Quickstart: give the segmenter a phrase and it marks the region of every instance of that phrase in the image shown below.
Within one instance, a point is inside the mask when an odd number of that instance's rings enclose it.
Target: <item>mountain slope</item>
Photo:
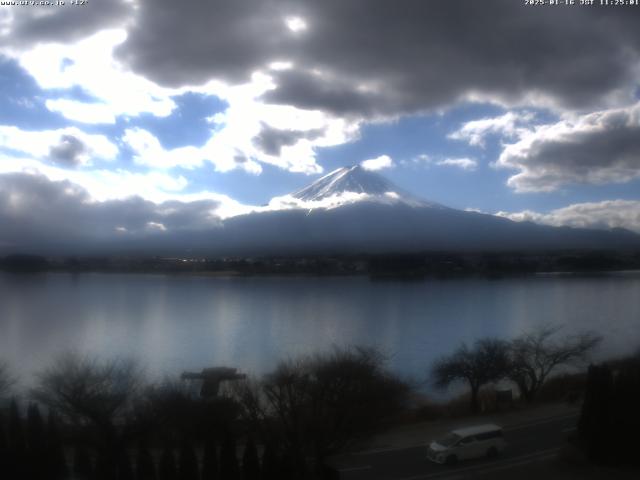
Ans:
[[[520,223],[496,216],[453,209],[419,199],[404,192],[381,176],[357,166],[338,169],[290,195],[301,202],[298,208],[263,211],[230,218],[224,221],[224,228],[216,233],[210,245],[216,251],[235,254],[289,254],[442,251],[529,251],[579,249],[611,249],[640,248],[640,236],[625,230],[608,231],[545,226],[527,222]],[[339,199],[328,208],[322,207],[329,198]]]

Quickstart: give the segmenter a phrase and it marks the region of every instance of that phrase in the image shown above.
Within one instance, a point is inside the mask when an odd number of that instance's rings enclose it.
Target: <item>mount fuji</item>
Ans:
[[[305,187],[290,194],[272,199],[268,205],[251,213],[228,218],[224,221],[222,229],[210,237],[209,247],[219,253],[248,255],[265,254],[283,255],[304,254],[403,253],[427,251],[530,251],[577,249],[607,249],[640,248],[640,236],[623,229],[600,230],[545,226],[529,222],[516,222],[492,215],[459,210],[421,199],[404,191],[380,175],[358,165],[337,169]]]
[[[413,206],[422,206],[439,207],[438,204],[427,202],[403,191],[385,178],[365,169],[359,165],[337,169],[309,185],[291,194],[294,198],[307,202],[321,202],[330,199],[340,200],[342,197],[346,202],[349,197],[355,200],[377,201],[383,203],[401,203]]]

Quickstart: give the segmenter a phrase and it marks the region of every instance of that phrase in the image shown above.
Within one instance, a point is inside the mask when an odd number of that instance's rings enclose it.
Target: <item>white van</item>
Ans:
[[[453,430],[441,439],[431,442],[428,448],[427,455],[428,459],[438,463],[454,464],[459,460],[484,457],[494,457],[503,451],[506,445],[503,436],[502,428],[496,425],[489,424],[488,424]]]

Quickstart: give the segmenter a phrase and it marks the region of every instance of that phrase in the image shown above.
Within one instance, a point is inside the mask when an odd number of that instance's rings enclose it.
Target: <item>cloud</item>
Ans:
[[[193,194],[186,195],[183,191],[189,183],[183,176],[154,171],[146,172],[138,172],[121,169],[89,168],[81,168],[71,169],[46,160],[41,161],[33,158],[0,154],[0,174],[25,173],[43,175],[51,181],[68,181],[90,192],[92,199],[99,201],[126,198],[132,196],[140,196],[148,200],[159,202],[171,199],[193,197]]]
[[[138,164],[159,169],[169,169],[178,166],[184,168],[191,169],[202,166],[205,159],[205,154],[200,148],[189,146],[166,150],[161,144],[157,137],[146,130],[139,128],[133,128],[131,129],[126,129],[122,139],[134,152],[134,161]]]
[[[465,141],[473,146],[484,147],[486,138],[491,135],[497,135],[508,138],[518,139],[531,131],[527,126],[534,120],[535,116],[532,112],[508,112],[500,116],[491,118],[485,118],[464,123],[459,129],[449,135],[448,138]]]
[[[613,9],[608,10],[583,8],[529,9],[507,0],[443,2],[405,1],[402,9],[391,8],[386,0],[325,0],[321,2],[301,2],[293,0],[188,1],[181,7],[171,0],[118,1],[97,4],[88,9],[34,9],[16,14],[16,8],[5,21],[5,38],[12,46],[4,50],[22,58],[21,51],[40,52],[24,63],[42,85],[48,83],[38,71],[54,71],[53,78],[62,78],[62,69],[51,68],[61,64],[65,49],[71,52],[69,74],[79,79],[78,71],[93,60],[79,56],[77,46],[85,42],[85,50],[97,53],[95,76],[106,71],[101,51],[109,51],[108,59],[120,76],[116,84],[112,73],[102,83],[123,87],[125,78],[132,80],[126,88],[120,88],[132,102],[131,111],[166,111],[170,104],[148,97],[139,87],[142,78],[170,90],[185,87],[202,87],[214,80],[228,86],[248,83],[258,70],[271,76],[275,88],[264,92],[265,102],[321,111],[343,118],[395,117],[399,115],[448,107],[465,100],[487,101],[508,105],[532,105],[574,109],[594,109],[621,103],[633,98],[640,56],[640,38],[632,15]],[[78,118],[80,106],[53,102],[52,106]],[[106,32],[123,32],[116,40],[105,41]],[[589,31],[590,48],[584,49],[584,32]],[[284,69],[270,69],[273,64],[290,65]],[[97,49],[96,38],[108,43]],[[94,37],[92,49],[85,41]],[[126,102],[120,102],[120,110],[125,110]],[[39,70],[36,60],[44,65]]]
[[[477,161],[474,159],[463,157],[465,158],[448,158],[441,160],[436,161],[435,164],[441,166],[446,166],[459,168],[463,170],[470,171],[477,169]]]
[[[261,98],[268,90],[275,88],[271,76],[256,70],[241,81],[231,84],[207,78],[205,82],[197,82],[197,76],[179,88],[165,88],[145,76],[132,71],[126,63],[114,57],[114,50],[123,45],[129,34],[127,28],[139,13],[137,5],[117,27],[107,20],[105,27],[76,38],[69,43],[23,41],[23,48],[0,48],[0,53],[16,60],[47,93],[46,107],[70,120],[91,124],[114,124],[121,118],[135,117],[145,113],[165,118],[175,111],[176,104],[173,98],[188,92],[217,97],[229,104],[226,110],[211,117],[216,125],[204,147],[191,147],[181,150],[165,151],[160,149],[139,151],[137,159],[142,164],[164,168],[169,165],[191,168],[209,160],[220,173],[240,168],[256,175],[262,171],[262,162],[294,172],[313,174],[323,172],[316,162],[316,148],[341,144],[357,136],[360,121],[334,117],[317,110],[306,110],[287,105],[266,104]],[[271,27],[282,30],[288,18],[297,36],[302,30],[302,19],[277,14]],[[285,59],[271,59],[265,64],[267,72],[282,71],[292,65]],[[67,98],[67,89],[81,89],[85,98],[81,100]],[[208,41],[224,43],[219,36],[224,30],[207,31]],[[200,4],[193,11],[207,10],[208,6]],[[235,7],[230,5],[215,13],[220,14]],[[163,57],[167,51],[157,51]],[[248,26],[257,27],[252,20]],[[129,132],[128,139],[136,135]]]
[[[86,101],[74,100],[66,98],[51,98],[46,101],[46,105],[49,110],[59,113],[71,120],[92,124],[113,124],[120,115],[136,116],[142,113],[150,113],[156,116],[166,117],[174,110],[175,104],[171,96],[180,94],[180,91],[160,87],[142,76],[135,74],[113,58],[113,50],[127,38],[127,32],[121,28],[101,31],[73,43],[29,43],[30,49],[23,51],[4,50],[5,55],[15,59],[35,80],[42,89],[57,91],[75,88],[81,89],[91,99]],[[59,8],[55,10],[79,10],[71,8]]]
[[[45,104],[48,110],[58,113],[70,120],[88,124],[112,124],[116,123],[116,118],[121,112],[116,111],[112,106],[98,102],[88,103],[74,100],[62,99],[56,99],[54,100],[46,100]]]
[[[2,44],[16,50],[30,48],[33,44],[52,42],[66,43],[76,41],[103,29],[121,26],[130,19],[134,11],[134,3],[130,0],[112,0],[108,1],[93,2],[89,8],[84,8],[41,6],[31,6],[24,8],[4,8],[2,13],[6,13],[4,34],[0,28],[0,39]]]
[[[315,200],[306,200],[298,198],[292,195],[279,196],[272,198],[266,206],[256,207],[251,208],[251,212],[268,212],[286,210],[329,210],[351,204],[362,202],[372,201],[379,205],[393,205],[404,204],[419,207],[425,204],[419,200],[406,196],[401,196],[396,192],[390,191],[380,195],[358,192],[348,191],[344,191]]]
[[[502,0],[445,2],[404,1],[401,9],[390,6],[386,0],[325,0],[321,2],[300,2],[292,0],[263,0],[232,2],[217,0],[177,9],[172,0],[141,0],[126,41],[118,49],[117,56],[136,72],[170,88],[203,83],[215,78],[230,84],[246,83],[254,71],[267,69],[273,61],[291,62],[295,67],[271,73],[277,88],[266,93],[267,102],[320,110],[342,117],[385,117],[446,107],[466,99],[497,102],[505,105],[534,104],[573,109],[600,107],[631,99],[635,87],[640,49],[636,23],[625,12],[589,8],[526,9],[520,3]],[[584,31],[588,31],[590,48],[584,49]]]
[[[73,167],[80,165],[83,161],[83,157],[85,157],[87,148],[85,144],[76,137],[72,135],[65,134],[60,137],[60,143],[51,147],[49,156],[57,163]]]
[[[609,200],[607,201],[575,204],[545,213],[540,213],[528,210],[517,212],[499,212],[495,214],[516,221],[528,221],[555,226],[568,226],[580,228],[594,228],[598,229],[625,228],[640,233],[640,201],[630,200]]]
[[[11,173],[0,175],[0,222],[3,226],[0,236],[0,243],[19,246],[39,243],[39,247],[46,248],[48,244],[74,246],[80,248],[95,247],[96,242],[102,245],[108,245],[125,239],[148,238],[154,234],[172,235],[187,232],[209,230],[219,227],[220,219],[216,212],[220,205],[216,200],[204,200],[188,202],[170,201],[155,203],[136,196],[117,200],[95,201],[86,190],[68,181],[52,181],[41,174]]]
[[[468,157],[450,158],[444,158],[423,153],[413,157],[407,160],[403,160],[400,162],[402,165],[421,168],[429,168],[432,166],[452,167],[467,171],[473,171],[477,169],[478,164],[477,160]]]
[[[640,176],[640,102],[629,107],[605,110],[583,115],[574,116],[556,123],[537,127],[516,142],[505,147],[496,163],[497,167],[516,169],[521,171],[509,179],[508,184],[518,192],[535,191],[553,191],[566,184],[581,183],[599,184],[627,182]]]
[[[280,156],[283,147],[289,147],[295,145],[302,139],[313,140],[324,135],[324,131],[321,129],[299,130],[282,129],[274,128],[264,123],[262,129],[258,135],[254,137],[254,144],[262,151],[268,155],[275,156]]]
[[[529,9],[509,0],[438,2],[404,0],[402,9],[392,7],[387,0],[324,0],[316,3],[291,0],[187,1],[180,5],[171,0],[115,0],[86,8],[4,9],[0,23],[1,54],[16,60],[47,93],[46,107],[77,123],[111,124],[144,114],[167,118],[176,109],[175,96],[190,92],[216,96],[230,104],[226,111],[215,116],[216,124],[206,145],[167,150],[158,142],[153,149],[136,149],[138,163],[153,168],[193,167],[209,161],[219,173],[241,168],[257,175],[265,163],[293,172],[312,174],[323,171],[316,159],[318,149],[358,139],[360,127],[368,121],[390,121],[409,114],[442,111],[467,101],[488,102],[508,107],[552,108],[565,119],[567,112],[580,116],[590,111],[612,111],[633,101],[640,69],[640,37],[634,17],[618,9],[573,8]],[[569,167],[539,168],[541,157],[529,150],[522,160],[512,148],[497,163],[522,171],[510,180],[516,190],[551,190],[568,181],[607,182],[635,175],[634,171],[611,170],[607,156],[593,168],[593,175]],[[451,136],[482,147],[487,135],[501,135],[520,144],[528,136],[526,115],[521,112],[469,122]],[[82,89],[88,100],[68,99],[69,89]],[[589,48],[584,48],[585,32],[589,32]],[[471,170],[471,163],[456,165]]]
[[[114,160],[119,152],[118,147],[103,135],[87,134],[74,127],[52,130],[33,131],[23,130],[12,126],[0,125],[0,148],[8,149],[27,154],[42,160],[47,160],[64,167],[75,167],[89,164],[96,160]]]
[[[362,161],[360,164],[365,170],[376,171],[391,168],[395,166],[392,158],[387,155],[382,155],[375,158]]]
[[[285,19],[285,23],[288,29],[295,33],[300,32],[307,30],[308,26],[305,20],[299,17],[288,17]]]
[[[265,76],[256,75],[252,83],[227,89],[219,94],[230,105],[225,111],[215,115],[209,120],[218,127],[203,147],[209,159],[213,161],[219,171],[225,171],[244,166],[236,164],[239,157],[249,161],[272,165],[288,171],[309,174],[322,173],[322,168],[316,161],[316,148],[342,144],[358,137],[361,122],[333,117],[317,110],[306,110],[286,105],[264,104],[258,97],[271,87]]]

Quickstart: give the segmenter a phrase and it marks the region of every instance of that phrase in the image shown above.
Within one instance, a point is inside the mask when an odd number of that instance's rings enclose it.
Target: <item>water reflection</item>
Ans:
[[[640,346],[640,274],[589,277],[559,276],[502,279],[427,280],[423,282],[372,282],[365,278],[221,278],[155,275],[71,274],[16,275],[0,274],[0,356],[5,358],[24,376],[42,367],[57,352],[70,348],[102,355],[125,355],[139,357],[152,373],[175,372],[223,363],[256,373],[268,371],[279,358],[330,348],[333,344],[375,344],[391,354],[391,366],[396,371],[422,379],[432,359],[449,352],[462,342],[489,335],[509,338],[536,325],[552,322],[566,325],[566,332],[592,328],[606,335],[600,354],[627,353]]]

